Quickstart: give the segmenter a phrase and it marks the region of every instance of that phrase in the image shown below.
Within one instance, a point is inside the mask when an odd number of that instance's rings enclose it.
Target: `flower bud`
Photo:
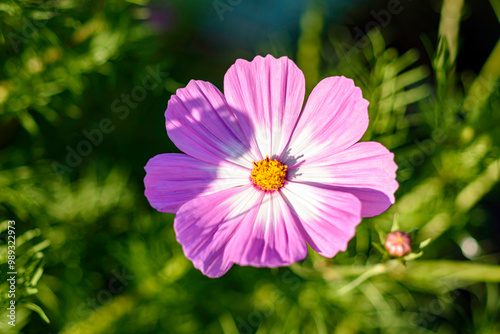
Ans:
[[[401,231],[396,231],[388,234],[385,243],[385,247],[391,256],[396,257],[401,257],[411,252],[412,251],[411,246],[411,240],[410,235]]]

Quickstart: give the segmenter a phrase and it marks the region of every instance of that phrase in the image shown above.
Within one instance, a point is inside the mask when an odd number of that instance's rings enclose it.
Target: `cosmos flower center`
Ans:
[[[251,178],[253,183],[258,186],[264,191],[277,190],[283,186],[284,182],[286,176],[287,166],[281,163],[275,159],[270,159],[267,155],[266,158],[258,162],[253,162],[254,167],[251,174]]]

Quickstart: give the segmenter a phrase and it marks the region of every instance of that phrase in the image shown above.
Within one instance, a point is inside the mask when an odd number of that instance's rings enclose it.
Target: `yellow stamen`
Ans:
[[[253,183],[258,186],[264,191],[273,190],[277,190],[283,186],[286,175],[287,166],[274,159],[270,159],[267,155],[265,159],[258,162],[253,162],[254,167],[251,174],[251,178]]]

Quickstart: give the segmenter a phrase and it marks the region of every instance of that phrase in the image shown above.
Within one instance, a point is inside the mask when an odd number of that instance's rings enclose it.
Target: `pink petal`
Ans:
[[[170,99],[165,113],[168,136],[177,147],[188,155],[203,161],[217,164],[221,159],[229,161],[241,166],[251,167],[254,160],[258,160],[260,156],[251,153],[249,139],[243,135],[240,122],[249,122],[241,115],[236,115],[234,111],[228,107],[225,98],[215,86],[208,82],[191,80],[185,88],[179,89]]]
[[[211,195],[194,199],[180,208],[175,219],[174,225],[177,235],[177,239],[182,245],[186,256],[193,261],[194,266],[208,276],[217,277],[222,275],[235,263],[241,265],[250,265],[258,267],[276,267],[290,264],[305,258],[307,254],[307,245],[299,227],[298,221],[282,198],[279,192],[266,193],[257,190],[252,186],[244,187],[225,190]]]
[[[295,217],[298,217],[306,240],[309,245],[320,254],[326,257],[333,257],[340,251],[345,251],[349,242],[354,236],[356,227],[361,221],[360,213],[361,211],[361,202],[352,194],[329,189],[320,188],[298,183],[289,182],[280,190],[285,200],[293,210]]]
[[[242,221],[238,230],[227,246],[227,250],[233,262],[243,266],[268,267],[275,267],[288,265],[304,259],[307,255],[307,245],[300,229],[298,220],[293,214],[285,201],[284,201],[279,192],[275,192],[265,193],[257,213],[254,219],[246,219]]]
[[[288,174],[291,181],[314,185],[328,186],[340,191],[344,191],[354,194],[362,201],[362,217],[370,217],[378,215],[388,209],[395,201],[394,194],[399,185],[396,179],[396,171],[398,167],[394,161],[394,155],[378,142],[360,142],[343,151],[330,156],[326,156],[311,163],[305,163],[290,170]]]
[[[259,55],[250,62],[240,59],[229,69],[224,78],[224,91],[228,104],[236,110],[241,110],[245,116],[243,122],[249,122],[244,128],[249,129],[245,136],[254,136],[258,147],[263,157],[267,155],[273,158],[280,156],[288,142],[302,107],[305,91],[305,79],[303,73],[292,61],[285,57],[277,59],[269,55],[264,58]]]
[[[231,255],[226,249],[227,244],[236,232],[242,221],[254,219],[257,212],[264,193],[257,191],[251,186],[227,189],[210,195],[197,198],[187,203],[180,208],[174,220],[174,227],[178,241],[182,246],[185,254],[193,263],[195,267],[210,277],[220,277],[228,271],[233,263],[230,259]]]
[[[343,150],[353,145],[364,135],[368,125],[368,101],[363,99],[361,90],[355,86],[353,80],[342,77],[330,77],[321,81],[313,90],[310,95],[291,138],[290,142],[282,159],[286,165],[294,164],[298,161],[306,161],[311,162],[318,157],[327,156]]]
[[[150,159],[145,167],[147,173],[144,181],[146,190],[145,194],[152,206],[159,211],[174,213],[186,202],[194,198],[216,192],[225,189],[250,183],[249,178],[250,170],[239,167],[223,160],[219,161],[218,165],[207,163],[183,154],[170,153],[172,154],[161,154]]]

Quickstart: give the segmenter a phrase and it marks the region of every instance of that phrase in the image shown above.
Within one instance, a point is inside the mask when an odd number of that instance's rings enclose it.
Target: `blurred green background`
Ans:
[[[500,333],[500,205],[500,0],[274,1],[227,0],[213,1],[83,0],[1,0],[0,11],[0,333],[341,333]],[[144,197],[143,168],[149,158],[161,153],[178,151],[165,135],[164,114],[169,96],[192,79],[208,80],[221,88],[225,71],[238,58],[252,59],[256,54],[291,57],[305,73],[308,92],[325,76],[342,75],[353,78],[370,102],[370,127],[363,140],[378,140],[397,155],[399,188],[395,205],[378,217],[363,220],[346,252],[328,260],[311,251],[307,259],[288,268],[262,269],[235,266],[222,279],[205,278],[184,256],[172,229],[174,215],[155,212]],[[17,326],[8,325],[7,220],[16,220]],[[412,233],[415,251],[403,260],[390,259],[382,247],[386,234],[396,228]]]

